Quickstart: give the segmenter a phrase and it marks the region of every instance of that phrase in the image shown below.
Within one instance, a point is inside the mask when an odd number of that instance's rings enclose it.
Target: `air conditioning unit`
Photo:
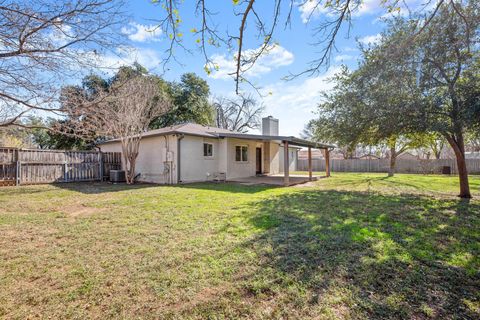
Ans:
[[[110,182],[115,183],[125,182],[126,180],[125,175],[125,171],[123,170],[110,170]]]

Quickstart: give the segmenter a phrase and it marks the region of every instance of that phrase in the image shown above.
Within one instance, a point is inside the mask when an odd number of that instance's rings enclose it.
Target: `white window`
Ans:
[[[203,153],[205,157],[213,157],[213,144],[209,143],[204,143],[203,146]]]
[[[235,153],[235,160],[241,162],[247,162],[248,160],[248,146],[236,146]]]

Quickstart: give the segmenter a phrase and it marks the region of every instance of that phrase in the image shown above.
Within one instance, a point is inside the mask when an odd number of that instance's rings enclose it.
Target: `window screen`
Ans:
[[[235,160],[238,161],[244,162],[248,161],[248,147],[246,146],[236,146],[235,153]]]
[[[206,157],[212,157],[213,155],[213,144],[208,143],[204,143],[203,146],[204,146],[203,150],[205,158]]]
[[[242,148],[242,161],[248,161],[248,147],[244,146]]]

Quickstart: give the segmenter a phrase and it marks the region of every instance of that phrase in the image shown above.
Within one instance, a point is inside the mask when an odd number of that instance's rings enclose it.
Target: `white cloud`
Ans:
[[[386,12],[379,17],[374,20],[373,23],[382,22],[382,21],[396,17],[407,17],[416,12],[426,12],[430,11],[434,9],[438,2],[436,1],[407,0],[405,0],[396,4],[396,10],[389,11],[385,10]]]
[[[76,35],[73,33],[72,28],[71,26],[65,24],[59,23],[56,27],[49,35],[50,39],[57,45],[61,46],[66,44],[76,39]]]
[[[383,0],[365,0],[360,4],[356,10],[353,15],[356,16],[361,16],[363,15],[377,13],[382,10],[385,10],[385,1]]]
[[[127,35],[130,40],[138,42],[160,41],[161,31],[158,26],[152,25],[144,25],[133,22],[128,25],[129,26],[122,27],[121,32],[126,35]]]
[[[325,14],[329,14],[329,10],[325,7],[323,3],[318,4],[318,2],[317,1],[309,0],[304,3],[298,7],[300,12],[301,18],[303,23],[307,23],[310,19],[319,17],[320,15]]]
[[[289,82],[281,82],[265,87],[262,91],[266,93],[271,93],[263,99],[266,109],[265,114],[274,116],[279,119],[281,135],[293,135],[298,136],[306,123],[315,117],[313,113],[316,109],[316,107],[321,100],[321,92],[331,90],[335,84],[330,80],[340,69],[340,67],[333,67],[327,72],[320,76],[309,78],[297,83]]]
[[[137,62],[149,70],[157,68],[161,65],[162,61],[161,56],[159,52],[152,49],[147,48],[127,47],[118,47],[114,52],[106,54],[96,55],[94,57],[98,65],[108,73],[113,73],[120,67],[126,65],[131,65],[136,62]]]
[[[381,38],[381,34],[377,34],[375,35],[371,35],[359,38],[358,40],[361,44],[368,45],[374,45],[380,42]]]
[[[279,45],[273,45],[260,57],[258,59],[253,66],[243,68],[243,75],[250,77],[256,77],[270,72],[274,69],[292,64],[294,60],[294,54]],[[211,58],[213,62],[218,68],[218,70],[213,70],[209,77],[216,79],[231,79],[233,71],[235,73],[236,62],[234,56],[220,55],[213,55]],[[243,51],[242,55],[246,58],[254,54],[259,49],[250,49]]]
[[[337,55],[336,57],[335,55],[334,61],[336,62],[340,62],[354,59],[354,56],[350,55]]]
[[[329,8],[325,6],[325,2],[321,1],[314,0],[310,0],[298,6],[303,23],[307,23],[311,19],[317,18],[323,15],[331,16],[339,14],[334,12]],[[354,16],[360,16],[368,14],[372,14],[378,12],[384,8],[382,6],[383,0],[364,0],[358,7],[354,7],[355,3],[350,6]]]

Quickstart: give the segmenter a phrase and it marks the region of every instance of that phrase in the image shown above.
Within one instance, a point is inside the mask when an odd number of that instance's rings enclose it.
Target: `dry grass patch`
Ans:
[[[133,186],[98,184],[47,185],[0,189],[0,244],[0,318],[48,318],[237,319],[318,319],[479,318],[480,202],[476,199],[466,203],[456,198],[455,178],[415,176],[399,176],[389,180],[380,175],[362,175],[348,174],[335,176],[305,187],[277,188],[228,184],[199,184],[173,187],[144,185]],[[443,187],[432,186],[439,181],[445,182]],[[475,188],[480,179],[474,178],[472,182]]]

